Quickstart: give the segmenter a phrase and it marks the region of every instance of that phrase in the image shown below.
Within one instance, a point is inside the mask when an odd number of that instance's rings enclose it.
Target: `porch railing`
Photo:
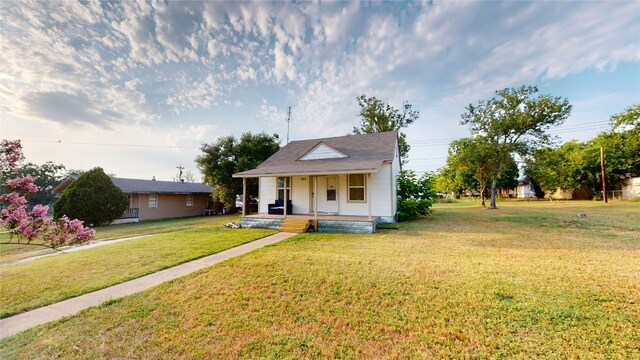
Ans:
[[[138,218],[139,216],[139,208],[129,208],[127,209],[126,209],[119,219],[129,219]]]

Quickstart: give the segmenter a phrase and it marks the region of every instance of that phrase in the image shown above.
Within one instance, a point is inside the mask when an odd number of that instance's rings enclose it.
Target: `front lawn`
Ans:
[[[125,224],[94,227],[96,234],[95,240],[99,240],[123,238],[148,234],[156,234],[186,229],[194,226],[205,225],[212,222],[216,223],[238,221],[238,215],[216,216],[215,219],[209,217],[194,217],[174,219],[159,220]],[[17,244],[13,238],[13,244],[0,244],[0,264],[15,261],[23,258],[51,253],[55,252],[55,250],[35,245],[42,243],[34,240],[33,245]],[[4,229],[0,228],[0,243],[8,242],[11,238],[8,232],[4,232]]]
[[[553,202],[501,203],[499,210],[486,210],[470,204],[438,204],[432,217],[401,225],[401,230],[384,230],[372,235],[322,234],[303,234],[203,270],[159,287],[87,310],[75,316],[31,329],[0,342],[0,358],[305,358],[310,357],[357,358],[640,358],[640,208],[637,203]],[[578,218],[576,214],[585,212],[588,218]]]
[[[149,237],[112,244],[104,246],[37,260],[22,264],[0,267],[0,317],[5,317],[73,297],[142,276],[169,267],[233,247],[273,233],[273,231],[261,229],[244,229],[234,230],[221,228],[220,224],[237,219],[228,217],[210,217],[196,223],[192,221],[178,222],[179,226],[176,230]],[[161,223],[157,228],[151,228],[145,231],[164,230]],[[136,228],[141,232],[145,229]],[[133,235],[133,231],[126,234]]]

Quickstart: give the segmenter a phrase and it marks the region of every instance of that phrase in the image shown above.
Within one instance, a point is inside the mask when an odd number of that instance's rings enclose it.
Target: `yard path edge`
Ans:
[[[119,284],[46,306],[6,318],[0,320],[0,339],[3,339],[35,326],[60,319],[66,316],[73,315],[87,308],[99,305],[108,300],[116,299],[143,291],[160,284],[186,275],[210,266],[230,258],[242,255],[249,252],[286,239],[295,235],[295,233],[280,232],[239,246],[153,273]]]

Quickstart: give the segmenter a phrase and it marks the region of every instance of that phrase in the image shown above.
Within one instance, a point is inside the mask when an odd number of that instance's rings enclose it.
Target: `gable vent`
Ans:
[[[320,143],[317,145],[299,159],[300,160],[312,160],[329,159],[333,159],[346,158],[347,156],[339,151],[323,143]]]

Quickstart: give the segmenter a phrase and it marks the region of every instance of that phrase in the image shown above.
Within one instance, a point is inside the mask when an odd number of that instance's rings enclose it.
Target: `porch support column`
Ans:
[[[317,176],[314,176],[314,182],[313,195],[314,193],[313,199],[314,205],[313,203],[314,213],[314,218],[316,221],[317,224],[317,219],[318,195],[318,185]]]
[[[242,202],[243,206],[242,207],[242,216],[246,216],[247,201],[246,200],[246,186],[247,180],[246,182],[246,177],[243,177],[243,187]]]
[[[286,218],[288,214],[287,212],[288,204],[288,193],[287,191],[288,187],[289,177],[284,177],[284,208],[283,210],[284,218]]]
[[[367,173],[366,176],[366,189],[368,208],[368,220],[371,221],[371,200],[370,181],[370,173]]]

